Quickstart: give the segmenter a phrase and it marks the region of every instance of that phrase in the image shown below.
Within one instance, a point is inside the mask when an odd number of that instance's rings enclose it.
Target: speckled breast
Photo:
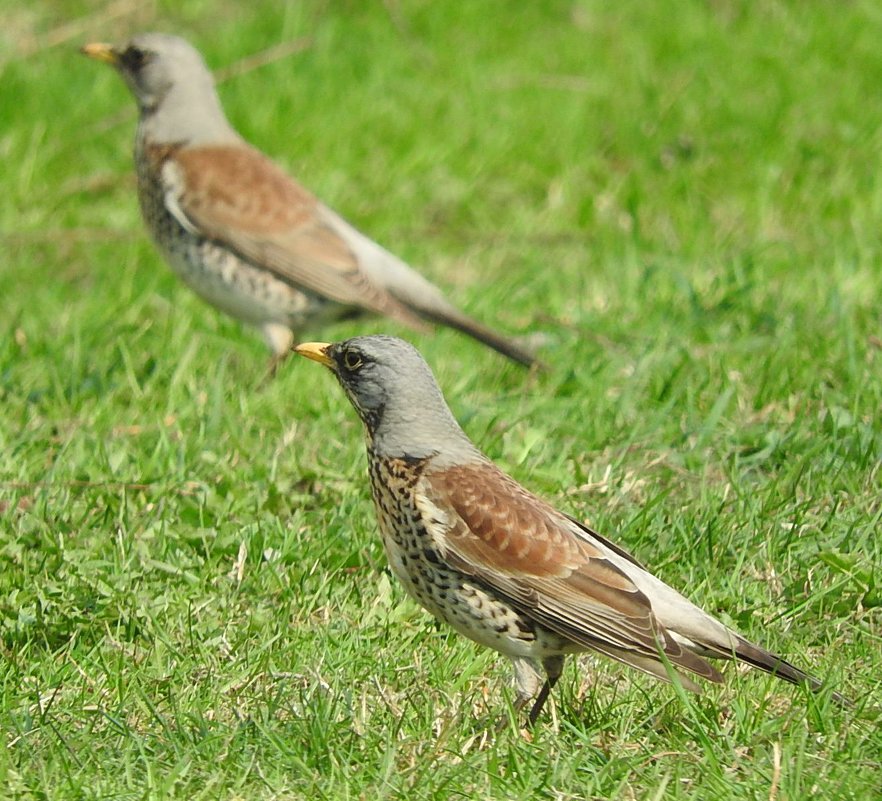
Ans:
[[[531,621],[474,579],[454,569],[444,562],[415,501],[423,465],[419,461],[369,457],[371,485],[380,530],[390,567],[412,597],[435,616],[474,641],[508,655],[532,656],[536,632]]]

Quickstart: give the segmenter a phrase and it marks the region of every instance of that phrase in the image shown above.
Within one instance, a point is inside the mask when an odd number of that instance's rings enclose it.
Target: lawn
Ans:
[[[882,674],[882,90],[882,13],[875,2],[663,0],[657,2],[397,0],[109,3],[0,0],[0,237],[0,784],[13,799],[770,799],[878,799],[882,793],[880,682]],[[572,659],[537,729],[488,731],[513,698],[507,661],[437,626],[396,584],[385,563],[368,493],[361,426],[330,375],[293,357],[264,384],[268,354],[258,335],[206,306],[176,279],[147,241],[137,210],[131,156],[135,108],[119,77],[76,53],[81,44],[155,29],[183,34],[226,76],[219,90],[233,124],[358,227],[419,268],[469,313],[512,334],[541,334],[548,372],[531,375],[454,331],[416,334],[383,319],[367,318],[305,332],[308,339],[335,340],[361,332],[405,335],[422,350],[466,431],[495,461],[536,492],[600,530],[720,619],[814,673],[855,702],[850,710],[746,668],[725,667],[726,683],[694,699],[602,658]]]

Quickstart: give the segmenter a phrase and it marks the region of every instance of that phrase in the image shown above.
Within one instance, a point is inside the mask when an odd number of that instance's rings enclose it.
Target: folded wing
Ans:
[[[546,628],[583,647],[594,650],[668,681],[668,665],[714,681],[722,681],[718,671],[672,636],[654,613],[651,600],[611,558],[602,546],[576,534],[570,521],[487,462],[477,465],[462,465],[423,474],[421,490],[428,511],[438,523],[434,533],[446,560],[498,594]],[[700,689],[688,676],[678,674],[684,686],[696,692]],[[455,509],[455,514],[444,519],[437,509]]]

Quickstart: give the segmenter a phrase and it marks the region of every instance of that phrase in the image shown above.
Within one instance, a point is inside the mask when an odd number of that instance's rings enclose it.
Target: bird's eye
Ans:
[[[121,59],[126,66],[131,70],[137,70],[141,68],[147,60],[147,53],[143,50],[131,44],[123,53]]]
[[[360,354],[353,350],[346,350],[343,354],[343,359],[344,367],[348,370],[354,371],[361,367],[363,363],[363,360]]]

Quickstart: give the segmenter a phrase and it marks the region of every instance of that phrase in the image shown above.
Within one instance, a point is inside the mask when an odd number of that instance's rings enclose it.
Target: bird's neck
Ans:
[[[175,144],[194,146],[212,144],[227,144],[240,142],[241,138],[227,120],[215,91],[195,94],[186,87],[174,87],[154,105],[141,107],[137,137],[138,143]]]
[[[479,455],[478,451],[446,408],[446,414],[427,414],[425,408],[398,409],[394,415],[389,415],[388,411],[369,421],[364,418],[367,448],[369,452],[382,457],[407,460],[440,459],[451,459],[456,462]]]

